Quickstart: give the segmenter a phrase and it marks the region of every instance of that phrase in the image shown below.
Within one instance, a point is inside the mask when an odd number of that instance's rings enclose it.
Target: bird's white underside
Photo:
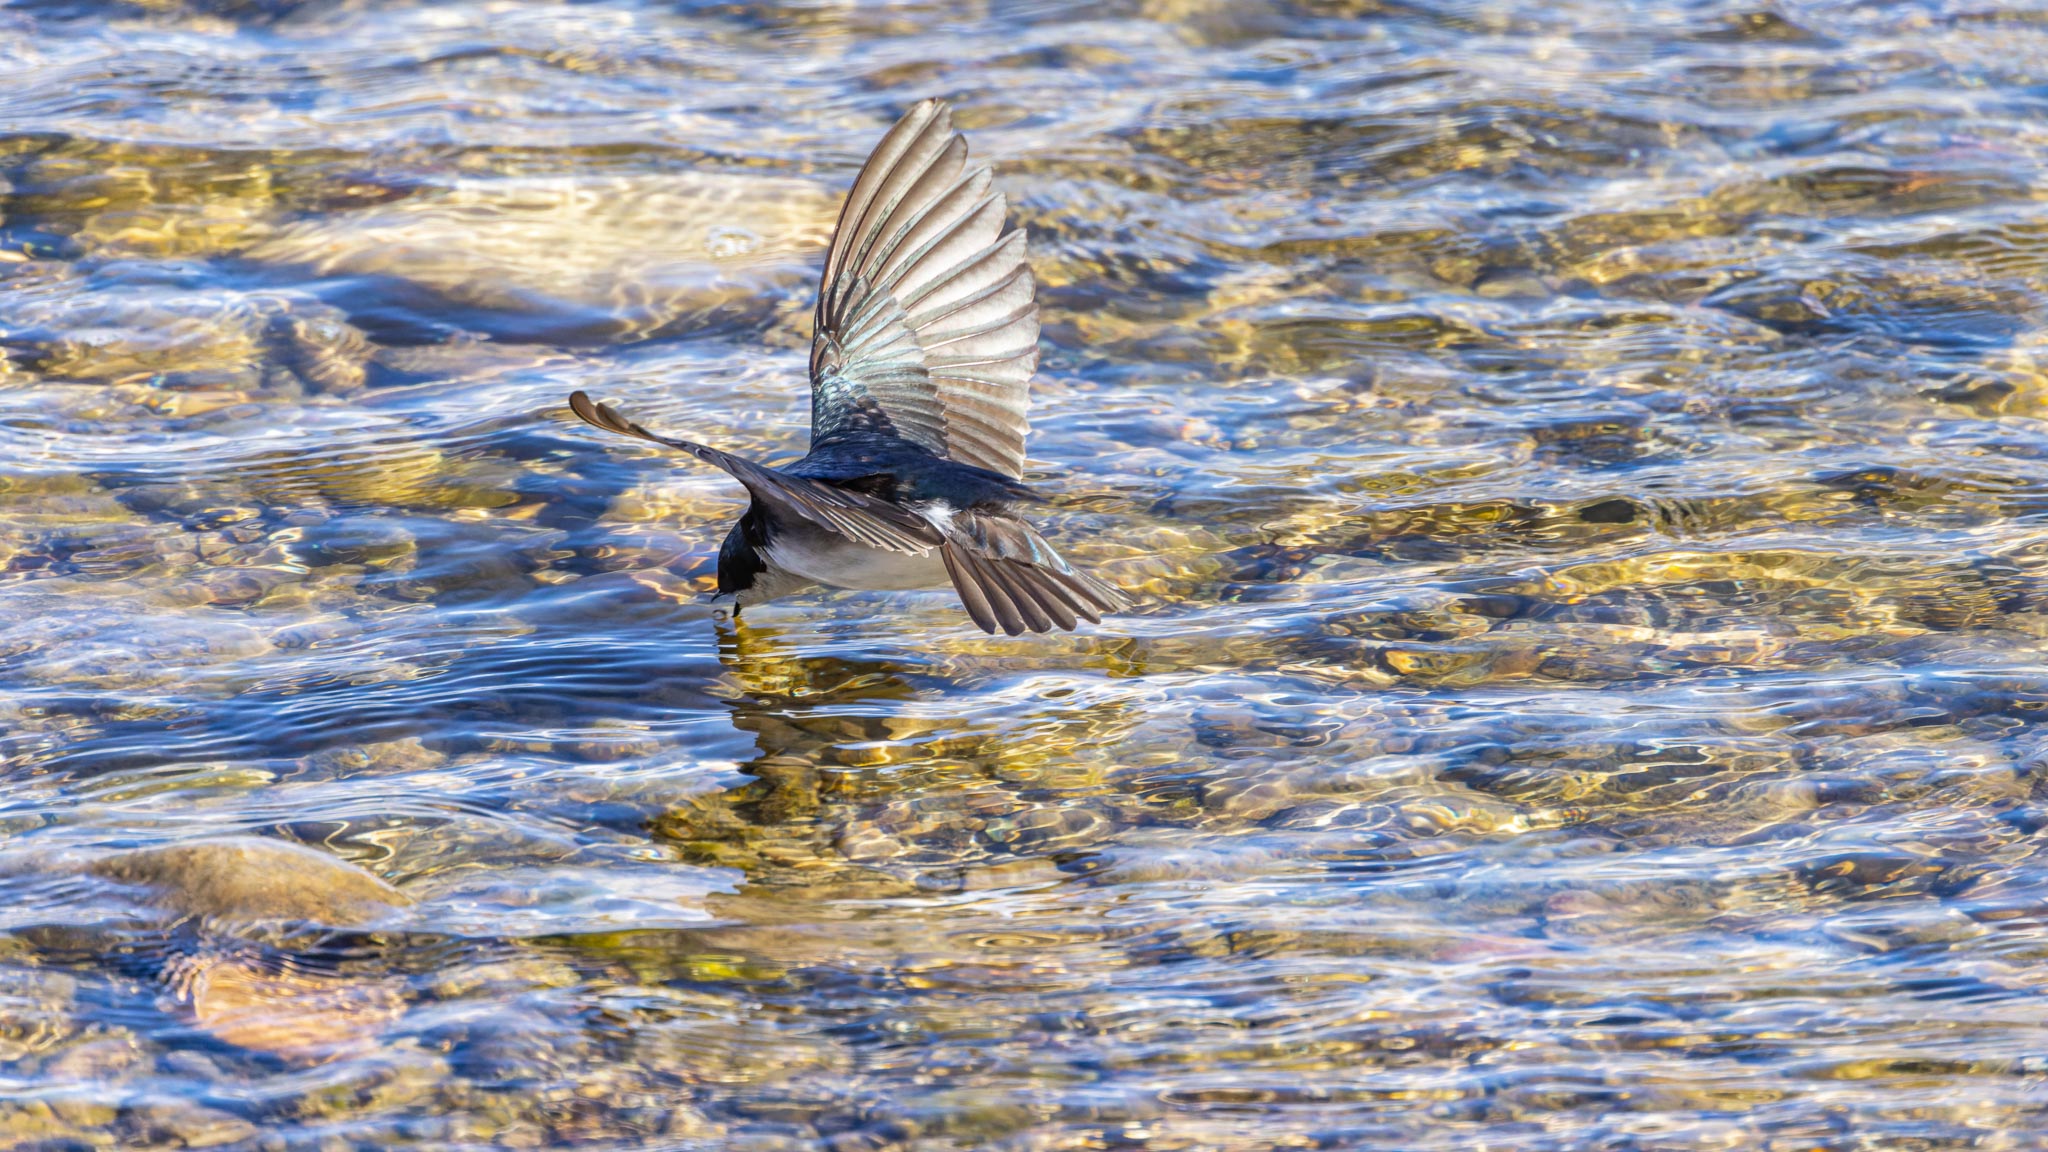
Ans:
[[[938,549],[919,555],[868,547],[831,532],[798,524],[777,532],[772,543],[760,551],[770,569],[791,573],[817,584],[844,589],[886,591],[912,590],[950,586],[951,580]],[[954,510],[941,502],[914,507],[921,516],[943,532],[951,522]]]

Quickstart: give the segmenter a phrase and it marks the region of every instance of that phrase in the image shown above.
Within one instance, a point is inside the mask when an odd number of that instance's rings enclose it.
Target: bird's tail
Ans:
[[[1006,516],[963,513],[953,516],[942,551],[947,571],[970,616],[985,632],[1017,635],[1024,632],[1073,631],[1080,619],[1099,624],[1101,614],[1129,607],[1125,593],[1087,573],[1074,570],[1026,521]]]

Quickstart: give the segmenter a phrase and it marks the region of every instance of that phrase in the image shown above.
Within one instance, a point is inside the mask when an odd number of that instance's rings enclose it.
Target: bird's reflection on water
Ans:
[[[1113,746],[1137,721],[1125,702],[1113,698],[1069,701],[1056,685],[1038,689],[1052,696],[1028,711],[985,716],[961,715],[953,708],[968,668],[804,654],[812,637],[800,626],[744,623],[720,626],[718,654],[725,676],[720,690],[735,729],[753,738],[754,752],[738,765],[745,782],[664,814],[651,825],[655,837],[675,844],[692,862],[741,866],[753,887],[820,889],[811,896],[953,891],[968,883],[967,870],[1000,857],[1026,857],[1064,864],[1058,828],[1038,825],[1033,807],[1053,795],[1072,797],[1117,786],[1122,773],[1113,766],[1065,777],[1048,762],[1077,749]],[[1069,818],[1093,825],[1099,816]]]

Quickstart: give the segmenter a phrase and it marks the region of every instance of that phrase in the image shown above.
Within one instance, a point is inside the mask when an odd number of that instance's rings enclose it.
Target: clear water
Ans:
[[[2048,1141],[2048,215],[2048,9],[2027,2],[1174,0],[953,4],[48,2],[0,8],[0,1148],[565,1148],[760,1149],[2020,1149]],[[720,632],[696,597],[739,494],[725,477],[576,425],[562,400],[583,387],[658,427],[772,459],[801,452],[810,285],[836,199],[889,119],[923,96],[947,95],[1029,231],[1047,318],[1032,449],[1060,547],[1139,598],[1139,610],[1075,637],[984,638],[946,594],[812,596]],[[138,849],[242,835],[303,844],[397,886],[366,910],[335,895],[367,879],[311,856],[109,879]],[[301,900],[310,923],[264,923],[222,887],[265,881]]]

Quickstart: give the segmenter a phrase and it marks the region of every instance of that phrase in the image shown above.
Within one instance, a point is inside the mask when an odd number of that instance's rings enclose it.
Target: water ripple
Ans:
[[[0,14],[0,631],[0,1146],[865,1148],[1974,1148],[2041,1130],[2048,682],[2043,300],[2041,14],[2019,4],[1369,2],[1365,0],[607,4],[30,0]],[[772,460],[801,453],[810,283],[837,199],[886,121],[920,97],[948,96],[1025,227],[1046,313],[1030,466],[1061,551],[1133,592],[1139,608],[1076,637],[984,638],[945,593],[806,596],[721,627],[700,601],[738,490],[655,449],[589,438],[561,407],[581,387],[674,432]]]

